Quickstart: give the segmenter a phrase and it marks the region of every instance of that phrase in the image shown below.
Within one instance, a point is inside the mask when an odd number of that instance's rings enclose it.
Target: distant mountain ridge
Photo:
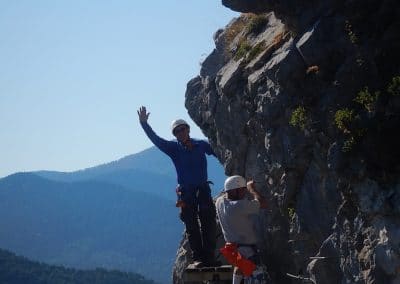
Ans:
[[[138,153],[126,156],[118,160],[85,169],[72,172],[42,171],[36,171],[34,173],[45,178],[58,181],[72,182],[86,180],[94,180],[103,181],[123,186],[128,189],[132,189],[136,190],[149,192],[167,199],[172,200],[176,199],[174,191],[177,184],[175,169],[173,164],[169,157],[154,146]],[[208,170],[209,180],[213,181],[213,194],[216,195],[223,187],[225,177],[223,167],[215,157],[211,156],[207,156]]]
[[[47,178],[68,181],[72,181],[95,178],[100,175],[109,174],[113,172],[127,170],[138,170],[166,176],[175,176],[174,168],[171,166],[169,158],[154,146],[140,152],[123,157],[117,160],[84,169],[71,172],[43,171],[37,171],[36,173]]]
[[[68,173],[51,171],[42,171],[14,174],[0,179],[0,248],[4,248],[34,260],[43,261],[50,264],[63,265],[85,269],[91,269],[97,267],[127,271],[138,273],[162,283],[169,283],[173,262],[183,230],[183,226],[178,217],[179,210],[175,206],[175,194],[176,180],[174,166],[168,157],[157,148],[153,147],[146,150],[103,165]],[[215,183],[213,193],[217,195],[225,178],[222,167],[214,157],[208,157],[208,170],[211,178]]]
[[[65,268],[61,266],[53,266],[32,261],[24,257],[18,256],[8,251],[0,249],[0,283],[19,284],[27,284],[55,283],[74,284],[78,283],[83,284],[154,284],[154,281],[144,279],[144,277],[138,274],[132,273],[128,273],[114,270],[112,271],[98,268],[94,270],[78,270],[69,268]]]
[[[61,182],[49,180],[31,173],[19,173],[0,179],[0,247],[35,260],[57,265],[87,269],[99,267],[139,273],[162,283],[168,283],[171,269],[183,228],[177,217],[178,213],[173,203],[148,193],[129,190],[117,185],[97,181]]]

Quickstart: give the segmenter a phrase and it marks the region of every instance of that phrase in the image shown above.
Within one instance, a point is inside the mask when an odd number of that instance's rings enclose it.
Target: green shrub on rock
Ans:
[[[380,95],[380,93],[381,92],[377,91],[372,94],[369,92],[368,87],[365,87],[363,91],[362,89],[358,94],[356,98],[353,100],[363,106],[368,112],[372,112],[375,104],[377,100]]]
[[[248,40],[242,40],[239,45],[238,49],[235,55],[235,60],[237,61],[246,56],[246,55],[251,49],[251,45],[246,41]]]
[[[351,123],[354,119],[354,111],[347,108],[343,109],[341,109],[335,112],[335,123],[338,129],[342,130],[344,132],[349,132],[350,125]]]
[[[354,146],[356,142],[355,138],[352,136],[350,137],[344,141],[342,149],[343,152],[347,152],[351,151]]]
[[[400,96],[400,76],[396,76],[392,78],[392,82],[390,83],[389,84],[387,89],[388,93],[394,96]]]
[[[267,20],[265,16],[261,15],[256,15],[252,17],[246,29],[247,29],[247,34],[251,34],[251,33],[255,34],[260,33],[267,23]]]
[[[303,130],[305,129],[307,117],[305,108],[303,106],[299,106],[292,112],[289,124],[295,127],[299,127]]]

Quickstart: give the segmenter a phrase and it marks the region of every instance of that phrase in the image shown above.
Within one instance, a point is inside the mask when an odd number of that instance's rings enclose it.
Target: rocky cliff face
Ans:
[[[307,278],[309,283],[400,283],[400,136],[397,132],[400,125],[400,2],[393,0],[315,0],[302,2],[291,0],[222,0],[225,6],[244,13],[215,34],[215,49],[202,64],[200,75],[187,83],[186,106],[191,116],[209,139],[225,169],[227,175],[238,174],[255,179],[258,186],[269,199],[270,209],[264,213],[261,226],[263,235],[263,255],[274,283],[300,283],[291,275]]]

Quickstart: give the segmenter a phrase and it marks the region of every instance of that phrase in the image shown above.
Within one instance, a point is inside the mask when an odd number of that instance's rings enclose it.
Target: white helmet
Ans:
[[[237,175],[236,175],[228,177],[225,181],[224,186],[225,191],[233,190],[233,189],[245,187],[247,186],[246,180],[241,176]]]
[[[187,125],[185,126],[189,127],[189,125],[185,120],[181,119],[177,119],[177,120],[172,121],[171,126],[171,130],[174,135],[174,129],[180,125]]]

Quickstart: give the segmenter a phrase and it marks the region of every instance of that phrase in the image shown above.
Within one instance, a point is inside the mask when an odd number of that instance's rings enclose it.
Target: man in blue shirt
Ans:
[[[207,162],[205,154],[210,155],[215,155],[209,143],[205,141],[192,139],[189,135],[190,127],[184,120],[180,119],[173,121],[171,128],[173,134],[178,141],[168,141],[158,136],[152,129],[147,121],[150,114],[143,105],[137,112],[138,114],[140,123],[146,134],[153,143],[158,148],[171,158],[176,170],[179,189],[182,201],[181,212],[180,216],[186,227],[186,232],[192,253],[193,262],[190,267],[214,266],[216,263],[215,258],[216,236],[216,219],[215,206],[213,202],[209,185],[207,173]]]

